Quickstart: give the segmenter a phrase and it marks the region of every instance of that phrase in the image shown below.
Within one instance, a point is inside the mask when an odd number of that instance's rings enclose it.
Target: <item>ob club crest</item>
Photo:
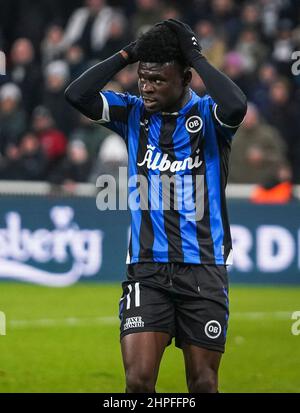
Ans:
[[[185,124],[185,126],[188,132],[192,133],[196,133],[200,131],[203,125],[203,123],[202,119],[198,116],[195,115],[188,118]]]

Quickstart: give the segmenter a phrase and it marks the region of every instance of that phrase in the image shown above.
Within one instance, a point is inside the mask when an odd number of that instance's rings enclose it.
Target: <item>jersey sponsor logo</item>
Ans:
[[[160,152],[155,152],[155,147],[151,145],[147,145],[147,150],[145,154],[144,159],[136,165],[140,166],[146,165],[148,169],[154,170],[158,170],[162,172],[169,170],[172,172],[184,171],[187,169],[191,170],[191,169],[200,167],[203,161],[200,158],[200,149],[196,149],[196,155],[194,158],[192,157],[185,158],[184,160],[176,160],[172,162],[168,159],[168,154],[163,154]]]
[[[185,124],[185,126],[188,132],[192,133],[196,133],[200,131],[201,130],[203,126],[203,122],[201,118],[198,116],[195,115],[188,118]]]
[[[135,316],[137,317],[133,317],[127,318],[123,328],[124,331],[128,329],[135,328],[140,328],[144,327],[144,323],[141,316]]]
[[[207,322],[204,329],[206,336],[212,339],[215,339],[219,337],[221,333],[222,329],[220,324],[219,322],[215,320],[210,320],[212,321]]]

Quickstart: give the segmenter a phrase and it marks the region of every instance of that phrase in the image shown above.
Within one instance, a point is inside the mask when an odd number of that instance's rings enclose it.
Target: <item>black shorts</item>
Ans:
[[[123,282],[123,294],[120,302],[121,338],[128,334],[148,331],[153,332],[167,332],[171,338],[175,337],[175,345],[181,348],[183,344],[191,344],[211,350],[224,352],[229,313],[228,302],[228,281],[226,265],[217,265],[169,263],[136,263],[127,266],[127,281]]]

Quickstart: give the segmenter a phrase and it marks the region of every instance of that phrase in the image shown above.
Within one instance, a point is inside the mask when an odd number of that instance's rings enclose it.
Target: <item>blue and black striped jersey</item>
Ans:
[[[227,126],[217,118],[217,106],[211,97],[207,95],[201,98],[191,90],[191,98],[179,112],[169,113],[162,112],[150,113],[146,111],[142,99],[127,93],[122,94],[109,91],[101,91],[103,106],[102,119],[98,121],[125,138],[128,150],[128,161],[129,199],[139,188],[137,176],[143,176],[149,183],[146,195],[149,208],[138,207],[133,208],[129,201],[131,212],[131,237],[128,254],[127,263],[148,262],[178,262],[198,264],[230,264],[232,259],[231,239],[226,207],[225,194],[231,140],[238,127]],[[170,189],[170,197],[169,208],[165,208],[163,177],[173,179]],[[197,205],[202,212],[196,217]],[[200,199],[196,195],[197,189],[201,195]]]

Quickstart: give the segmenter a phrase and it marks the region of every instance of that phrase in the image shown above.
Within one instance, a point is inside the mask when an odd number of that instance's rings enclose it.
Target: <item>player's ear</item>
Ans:
[[[188,86],[191,81],[192,77],[192,73],[190,68],[185,68],[183,74],[183,86]]]

